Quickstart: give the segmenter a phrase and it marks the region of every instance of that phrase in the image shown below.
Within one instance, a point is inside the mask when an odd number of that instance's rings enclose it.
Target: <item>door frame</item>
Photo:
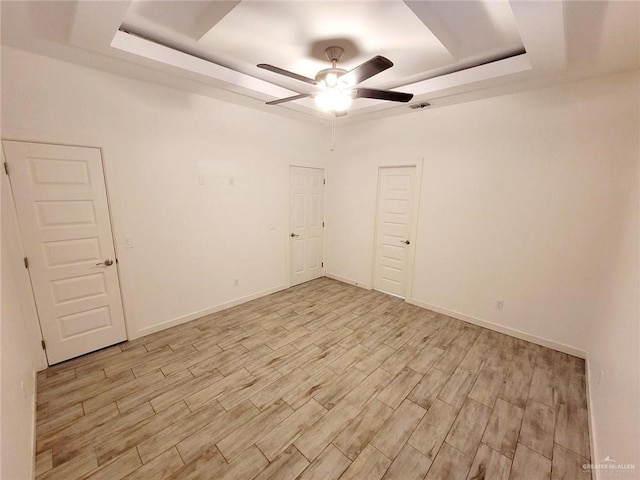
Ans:
[[[116,261],[115,265],[122,308],[126,336],[128,341],[130,337],[125,306],[126,302],[122,286],[122,277],[119,265],[119,253],[114,230],[115,230],[107,171],[105,165],[104,148],[85,144],[65,143],[52,141],[34,140],[12,137],[0,137],[0,157],[3,163],[6,161],[4,153],[4,141],[70,147],[91,148],[100,150],[101,166],[105,187],[105,194],[111,234]],[[27,301],[29,310],[35,313],[34,318],[36,324],[28,328],[29,331],[38,332],[39,337],[33,340],[40,343],[45,341],[42,331],[40,316],[35,298],[31,276],[31,272],[27,267],[26,272],[27,281],[17,285],[21,299],[27,307]],[[40,365],[36,365],[36,370],[40,371],[51,365],[45,349],[41,349],[42,354],[36,357]],[[14,189],[9,171],[7,177],[13,210],[18,224],[20,221],[15,203]],[[15,233],[16,239],[20,243],[21,255],[27,257],[22,233],[19,227]],[[42,360],[46,361],[46,365],[42,364]],[[11,252],[16,255],[19,252]]]
[[[371,268],[370,284],[372,290],[375,290],[375,271],[378,235],[379,201],[382,169],[393,168],[401,168],[406,167],[415,168],[414,188],[413,192],[410,234],[411,236],[410,240],[409,251],[407,255],[404,300],[406,303],[413,297],[413,283],[418,224],[422,181],[423,159],[420,159],[413,162],[385,163],[377,166],[377,180],[376,184],[374,205],[375,205],[372,235],[373,241],[372,245]]]
[[[291,288],[292,284],[291,267],[291,243],[289,240],[289,235],[291,231],[291,200],[291,167],[308,168],[322,170],[325,182],[322,188],[326,187],[326,170],[325,166],[321,166],[297,163],[291,163],[286,166],[287,170],[286,179],[287,177],[287,196],[286,205],[287,203],[286,222],[287,228],[285,234],[285,260],[286,288]],[[322,236],[322,256],[321,260],[322,264],[321,269],[323,277],[325,273],[324,261],[325,257],[326,233],[326,227],[323,227]],[[325,222],[326,202],[326,188],[323,192],[323,222]]]

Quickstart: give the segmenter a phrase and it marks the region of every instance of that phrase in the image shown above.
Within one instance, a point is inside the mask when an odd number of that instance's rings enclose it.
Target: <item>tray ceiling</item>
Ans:
[[[511,90],[514,85],[535,85],[593,74],[638,67],[640,55],[638,32],[640,25],[638,2],[586,2],[483,0],[466,1],[394,0],[370,1],[162,1],[136,0],[122,1],[2,2],[2,41],[6,44],[131,76],[140,77],[264,109],[264,101],[312,91],[312,86],[255,67],[259,63],[267,63],[310,77],[328,66],[323,49],[334,44],[346,50],[340,66],[348,70],[378,54],[388,57],[395,66],[364,82],[366,87],[407,91],[414,94],[414,102],[448,103]],[[371,114],[382,115],[408,111],[407,106],[367,99],[356,99],[349,112],[350,118]],[[267,108],[276,113],[321,117],[310,98]]]

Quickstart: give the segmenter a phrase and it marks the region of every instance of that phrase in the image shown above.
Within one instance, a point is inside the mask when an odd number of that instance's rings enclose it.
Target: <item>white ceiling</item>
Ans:
[[[414,93],[413,103],[430,102],[434,107],[548,84],[640,67],[640,2],[486,0],[460,1],[399,0],[365,1],[213,1],[134,0],[112,1],[1,2],[3,44],[120,74],[135,77],[286,115],[307,118],[325,118],[308,99],[267,107],[263,102],[314,90],[313,86],[255,67],[259,63],[267,63],[310,77],[329,65],[322,52],[330,45],[342,46],[346,51],[339,66],[348,70],[377,55],[387,56],[395,66],[364,82],[365,86]],[[360,98],[354,102],[346,119],[354,120],[409,112],[408,105]]]

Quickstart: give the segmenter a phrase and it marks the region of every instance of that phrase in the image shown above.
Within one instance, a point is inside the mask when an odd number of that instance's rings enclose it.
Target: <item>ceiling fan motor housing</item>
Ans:
[[[344,49],[340,47],[336,46],[332,46],[325,49],[325,54],[326,58],[331,62],[334,63],[334,67],[335,67],[335,63],[340,61],[344,53]]]

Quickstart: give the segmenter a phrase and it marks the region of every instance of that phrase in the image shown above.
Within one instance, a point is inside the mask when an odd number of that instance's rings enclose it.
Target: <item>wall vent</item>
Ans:
[[[424,102],[415,104],[409,106],[409,108],[416,110],[417,109],[423,109],[432,105],[428,102]]]

